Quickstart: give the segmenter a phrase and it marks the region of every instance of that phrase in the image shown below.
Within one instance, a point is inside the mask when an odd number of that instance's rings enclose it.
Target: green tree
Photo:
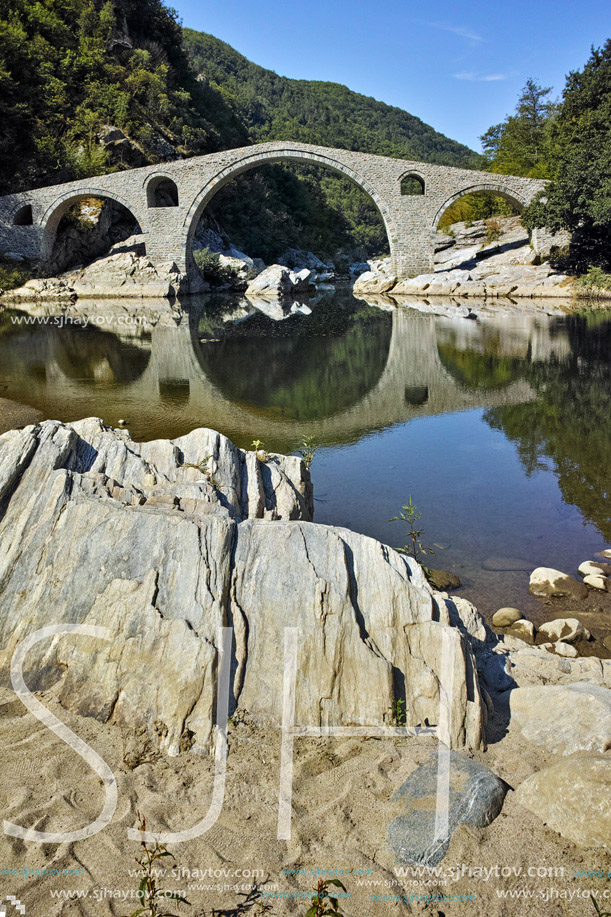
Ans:
[[[558,108],[557,104],[548,99],[552,88],[542,86],[533,79],[528,79],[522,91],[513,114],[506,117],[504,121],[491,127],[480,139],[483,147],[486,163],[486,170],[501,174],[509,174],[540,178],[547,176],[548,169],[547,150],[547,137],[551,122]]]
[[[611,266],[611,39],[600,49],[592,49],[591,55],[583,70],[572,72],[568,75],[559,112],[552,122],[548,143],[549,173],[552,182],[525,213],[525,223],[529,228],[546,227],[553,231],[567,230],[574,234],[566,265],[569,269],[581,273],[593,265],[609,270]]]
[[[551,126],[559,105],[549,99],[551,87],[543,87],[533,79],[528,79],[521,92],[513,114],[509,115],[501,122],[490,127],[480,138],[484,153],[483,169],[490,172],[539,178],[547,178],[549,169],[548,152],[548,140]],[[455,222],[480,220],[496,215],[509,216],[515,211],[512,205],[500,196],[485,191],[464,196],[445,212],[440,223],[441,229]]]
[[[171,145],[176,157],[210,152],[248,142],[248,133],[214,88],[198,82],[191,70],[182,43],[182,31],[175,12],[159,0],[0,0],[0,193],[102,173],[117,168],[157,161],[159,139]],[[123,162],[123,153],[108,157],[97,138],[103,124],[118,126],[134,143],[135,161]]]

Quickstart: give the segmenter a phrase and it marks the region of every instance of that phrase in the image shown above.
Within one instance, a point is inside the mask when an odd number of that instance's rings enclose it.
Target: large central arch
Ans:
[[[434,229],[445,210],[460,197],[471,192],[487,191],[504,196],[522,209],[546,188],[543,180],[477,172],[470,170],[282,140],[230,150],[95,177],[0,197],[0,251],[17,252],[34,261],[46,261],[59,220],[71,203],[88,196],[113,199],[132,213],[141,228],[147,256],[154,263],[175,263],[184,278],[184,292],[200,292],[201,279],[190,250],[196,226],[210,199],[230,180],[248,170],[270,163],[289,163],[321,166],[347,178],[371,198],[382,220],[389,241],[393,274],[402,279],[433,271]]]
[[[196,270],[192,252],[192,243],[199,222],[204,211],[217,192],[233,179],[247,171],[265,165],[290,162],[297,164],[318,165],[337,172],[347,177],[370,197],[379,213],[385,228],[389,244],[392,266],[395,264],[396,249],[399,233],[390,209],[387,204],[366,179],[356,171],[333,157],[317,153],[300,151],[288,147],[269,151],[249,153],[219,171],[208,180],[194,199],[184,220],[182,244],[186,253],[187,271],[192,274]]]

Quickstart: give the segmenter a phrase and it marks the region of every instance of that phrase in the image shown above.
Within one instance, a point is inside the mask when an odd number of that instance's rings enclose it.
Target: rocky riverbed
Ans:
[[[342,274],[331,261],[323,261],[311,252],[289,249],[271,266],[238,250],[228,241],[210,231],[195,244],[206,247],[208,261],[193,292],[208,292],[211,287],[244,291],[252,298],[290,299],[318,289],[332,289],[335,284],[354,284],[354,295],[364,298],[383,294],[389,303],[408,297],[452,297],[458,299],[567,299],[574,295],[574,279],[559,272],[536,254],[518,216],[455,224],[446,231],[436,233],[435,272],[400,281],[393,273],[390,258],[383,258],[354,264]],[[114,245],[107,256],[63,272],[57,277],[34,279],[17,289],[4,293],[5,301],[73,302],[78,299],[165,298],[172,299],[194,286],[173,262],[153,263],[144,252],[144,246],[137,235]]]
[[[478,220],[471,224],[456,223],[445,231],[438,231],[436,237],[435,272],[400,281],[393,273],[389,260],[383,259],[371,262],[369,271],[362,273],[354,283],[354,295],[372,294],[387,294],[394,298],[425,295],[429,297],[442,296],[488,298],[504,297],[517,298],[569,298],[573,292],[573,278],[554,270],[548,261],[542,261],[530,244],[528,233],[522,226],[519,217]]]
[[[40,700],[109,762],[118,783],[119,801],[111,824],[95,837],[44,847],[3,836],[2,857],[8,868],[47,862],[64,869],[81,863],[85,873],[60,887],[129,893],[134,845],[125,835],[141,810],[151,826],[176,832],[200,820],[208,808],[215,764],[210,752],[222,738],[215,708],[223,659],[219,626],[233,627],[228,772],[224,803],[214,828],[173,850],[184,869],[181,882],[198,915],[237,906],[247,870],[260,869],[252,894],[278,915],[303,914],[316,868],[345,866],[346,914],[419,913],[436,917],[447,909],[433,895],[462,896],[461,912],[476,917],[524,913],[497,892],[535,891],[529,913],[542,916],[568,912],[579,916],[593,913],[587,889],[605,889],[611,831],[611,659],[558,654],[512,635],[515,613],[494,633],[469,601],[432,590],[418,564],[370,538],[313,522],[313,492],[308,472],[299,458],[244,452],[213,430],[199,430],[171,442],[140,443],[92,418],[72,425],[48,421],[0,436],[0,564],[2,667],[6,674],[15,649],[28,634],[49,624],[106,626],[110,638],[58,635],[29,649],[25,679]],[[7,689],[0,700],[5,817],[15,823],[64,833],[94,820],[104,799],[97,777]],[[296,740],[292,839],[276,839],[283,680],[284,628],[299,628],[295,723],[316,726],[436,725],[451,748],[449,830],[441,845],[435,842],[436,739],[432,738],[308,738]],[[48,880],[15,879],[15,890],[33,915],[117,915],[126,909],[109,894],[91,906],[50,899]],[[563,584],[548,571],[531,580],[550,602]],[[197,868],[227,868],[233,883],[200,883]],[[439,874],[397,873],[397,867],[440,866]],[[594,875],[576,880],[576,868]]]

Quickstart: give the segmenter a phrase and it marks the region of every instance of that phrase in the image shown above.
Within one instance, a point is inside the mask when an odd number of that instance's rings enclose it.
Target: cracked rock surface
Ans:
[[[173,755],[194,745],[208,747],[214,735],[220,656],[220,627],[234,628],[229,713],[245,709],[256,723],[280,726],[282,716],[284,629],[299,629],[295,722],[299,725],[384,725],[399,698],[404,702],[406,725],[440,725],[442,737],[455,748],[477,749],[483,745],[483,709],[469,636],[456,624],[451,602],[430,589],[418,564],[374,540],[345,529],[314,524],[310,475],[297,457],[273,455],[264,463],[212,430],[200,429],[174,441],[134,443],[127,432],[108,428],[97,418],[70,424],[48,421],[0,436],[0,669],[8,685],[11,657],[24,637],[50,624],[84,624],[108,627],[109,640],[79,635],[52,636],[34,645],[27,655],[24,674],[31,691],[55,686],[65,708],[147,733],[157,746]],[[440,717],[440,684],[449,703],[449,717]]]

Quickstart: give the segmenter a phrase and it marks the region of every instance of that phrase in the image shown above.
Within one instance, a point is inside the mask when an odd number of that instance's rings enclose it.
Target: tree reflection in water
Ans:
[[[309,422],[332,416],[358,403],[377,383],[386,366],[392,332],[392,314],[365,306],[332,300],[317,305],[310,315],[290,314],[283,322],[274,321],[260,312],[255,312],[242,322],[228,323],[210,340],[203,335],[199,360],[208,377],[229,400],[273,417]]]
[[[607,541],[611,539],[611,320],[604,318],[574,316],[565,320],[571,350],[566,359],[527,363],[524,368],[525,377],[537,393],[537,399],[527,403],[493,408],[484,415],[490,426],[501,431],[516,445],[527,475],[533,475],[538,469],[546,468],[551,460],[565,502],[577,506],[585,517],[596,524]]]

